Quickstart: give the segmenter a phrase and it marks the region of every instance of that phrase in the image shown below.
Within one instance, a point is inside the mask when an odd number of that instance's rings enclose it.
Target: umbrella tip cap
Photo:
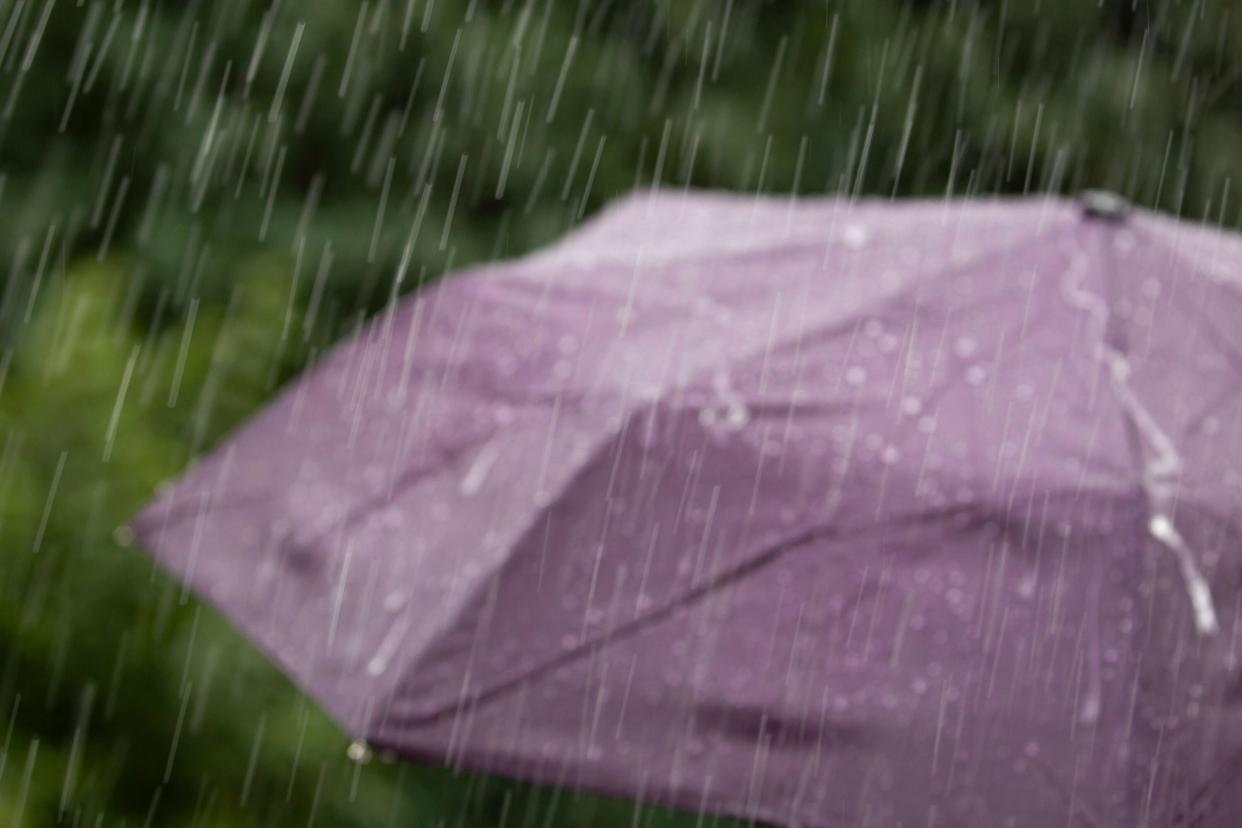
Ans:
[[[1124,221],[1129,214],[1131,208],[1129,202],[1123,197],[1113,192],[1102,190],[1086,190],[1079,195],[1078,200],[1084,215],[1089,218],[1102,219],[1115,222]]]

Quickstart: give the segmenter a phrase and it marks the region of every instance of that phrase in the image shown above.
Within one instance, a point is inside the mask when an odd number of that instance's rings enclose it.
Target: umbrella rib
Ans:
[[[871,312],[887,308],[907,299],[911,291],[925,283],[935,282],[970,269],[986,265],[996,260],[1019,255],[1032,245],[1043,244],[1071,230],[1073,225],[1040,226],[1038,230],[1019,242],[1002,243],[983,251],[965,262],[952,262],[934,271],[921,275],[918,280],[907,283],[889,293],[872,298]],[[793,334],[781,337],[770,343],[765,341],[760,347],[734,357],[732,361],[739,362],[755,357],[768,347],[782,347],[797,339],[819,332],[832,329],[831,320],[810,320],[805,326]],[[852,316],[848,319],[843,319],[843,328],[856,321],[856,317]],[[862,307],[854,309],[855,313],[864,312]]]
[[[825,521],[802,529],[763,548],[753,555],[702,583],[690,587],[670,601],[519,673],[508,676],[461,699],[446,703],[425,713],[395,716],[390,712],[384,717],[389,723],[430,724],[449,715],[457,715],[503,697],[535,678],[573,663],[592,651],[637,634],[654,624],[664,620],[682,608],[705,598],[717,590],[734,584],[772,564],[788,553],[810,543],[827,539],[833,543],[866,538],[894,531],[908,530],[934,520],[948,520],[957,515],[977,513],[978,504],[966,503],[931,511],[923,511],[888,519],[881,523],[871,523],[842,528]],[[976,514],[970,526],[985,524],[997,518]],[[1085,494],[1080,488],[1075,487],[1060,493],[1075,499]]]
[[[400,722],[426,724],[501,697],[532,679],[574,662],[590,651],[617,640],[631,636],[654,623],[661,621],[682,607],[695,602],[722,587],[727,586],[768,565],[790,551],[822,537],[832,535],[832,529],[824,525],[817,525],[803,530],[771,545],[737,565],[703,583],[689,588],[671,601],[593,638],[584,641],[572,649],[540,663],[516,675],[510,676],[471,695],[468,699],[450,702],[424,714],[396,717]],[[865,536],[875,529],[891,528],[871,525],[834,537],[836,541]],[[966,507],[957,507],[945,513],[960,511]],[[920,515],[919,520],[926,519],[927,515]]]

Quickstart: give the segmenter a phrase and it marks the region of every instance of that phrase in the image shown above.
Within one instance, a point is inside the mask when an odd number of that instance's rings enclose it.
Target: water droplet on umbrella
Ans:
[[[850,224],[843,230],[843,240],[846,245],[853,248],[859,248],[863,246],[867,243],[869,237],[869,233],[865,226],[858,224]]]
[[[1099,696],[1093,692],[1089,692],[1087,696],[1081,704],[1079,720],[1083,725],[1095,725],[1099,720],[1101,709],[1101,702]]]
[[[497,404],[492,411],[492,415],[495,422],[498,425],[504,426],[512,423],[515,418],[515,414],[513,410],[510,406],[503,404]]]
[[[727,426],[733,429],[739,429],[744,426],[749,422],[750,414],[749,410],[745,404],[739,401],[735,401],[726,406],[724,421]]]
[[[1036,587],[1036,578],[1032,575],[1021,578],[1018,584],[1018,593],[1020,597],[1028,600],[1034,596]]]

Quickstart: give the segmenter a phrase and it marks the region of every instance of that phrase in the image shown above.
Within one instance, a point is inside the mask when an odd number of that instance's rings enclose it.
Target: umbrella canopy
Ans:
[[[1227,825],[1242,811],[1242,683],[1239,431],[1242,427],[1242,241],[1214,229],[1135,211],[1105,197],[893,203],[652,192],[626,198],[545,252],[453,276],[378,316],[152,502],[134,522],[141,540],[169,569],[238,624],[359,740],[408,757],[773,822],[810,826]]]

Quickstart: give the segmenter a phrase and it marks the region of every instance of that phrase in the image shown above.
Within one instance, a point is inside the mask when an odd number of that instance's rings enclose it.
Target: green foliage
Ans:
[[[1105,187],[1169,211],[1237,224],[1229,183],[1242,168],[1242,7],[1221,0],[988,2],[981,0],[554,2],[550,0],[378,0],[311,3],[247,0],[0,0],[0,523],[0,824],[7,825],[552,825],[694,824],[692,819],[603,799],[380,761],[360,768],[344,760],[344,736],[222,621],[114,537],[114,530],[164,480],[217,441],[327,345],[394,297],[466,263],[522,253],[553,239],[620,192],[657,183],[769,192],[935,196]]]

